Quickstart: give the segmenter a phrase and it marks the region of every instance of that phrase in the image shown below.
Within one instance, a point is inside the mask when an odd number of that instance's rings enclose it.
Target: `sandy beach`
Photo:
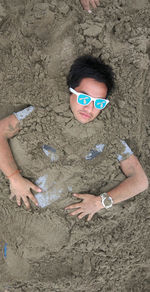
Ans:
[[[24,176],[35,182],[41,176],[47,175],[49,179],[49,188],[60,193],[59,197],[44,208],[31,207],[29,211],[25,210],[24,206],[18,207],[15,201],[9,200],[9,186],[8,181],[0,171],[0,292],[150,292],[149,253],[149,211],[150,203],[148,190],[120,204],[116,205],[109,211],[103,210],[95,215],[90,222],[69,216],[64,207],[76,200],[72,196],[73,192],[87,192],[98,194],[103,191],[107,191],[125,178],[115,158],[115,154],[112,150],[118,139],[125,140],[139,160],[148,176],[150,172],[150,125],[149,121],[150,111],[150,43],[149,34],[150,4],[149,0],[137,0],[133,1],[125,0],[101,0],[100,5],[93,13],[89,14],[81,8],[79,1],[59,0],[0,0],[0,119],[29,106],[35,106],[35,111],[22,122],[23,127],[17,136],[10,141],[15,159]],[[89,125],[78,125],[69,109],[69,92],[66,85],[66,77],[70,67],[75,58],[84,54],[90,54],[97,57],[101,55],[104,61],[112,66],[116,75],[116,88],[111,98],[109,107],[99,116],[97,120]],[[98,140],[109,146],[105,153],[91,162],[90,167],[83,159],[83,153],[87,153],[89,145],[93,148]],[[46,145],[50,142],[51,146],[56,149],[61,161],[56,164],[50,164],[41,149],[41,144]]]

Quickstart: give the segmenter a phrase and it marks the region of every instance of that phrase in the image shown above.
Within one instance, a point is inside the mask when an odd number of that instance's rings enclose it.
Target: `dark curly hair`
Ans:
[[[79,57],[74,61],[74,62],[71,67],[67,77],[67,83],[68,87],[76,88],[80,83],[83,78],[92,78],[99,82],[104,82],[107,87],[107,97],[114,90],[115,84],[115,75],[113,71],[111,66],[105,64],[103,60],[99,56],[98,58],[88,55],[84,55]]]

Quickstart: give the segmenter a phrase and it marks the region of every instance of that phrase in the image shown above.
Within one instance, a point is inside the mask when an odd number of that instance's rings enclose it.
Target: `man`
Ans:
[[[95,58],[91,56],[82,56],[74,61],[67,78],[67,82],[70,92],[70,107],[79,128],[81,124],[89,129],[91,124],[95,122],[98,115],[102,112],[109,102],[108,97],[114,86],[114,74],[111,67],[107,65],[99,58]],[[127,178],[116,187],[111,189],[106,193],[102,193],[98,196],[94,194],[85,193],[81,194],[74,193],[74,196],[83,201],[67,206],[66,210],[76,209],[69,215],[77,215],[80,220],[82,218],[87,215],[90,221],[94,214],[104,208],[110,208],[115,204],[130,198],[145,190],[148,186],[148,181],[143,169],[138,160],[133,154],[131,150],[125,142],[121,140],[120,144],[124,147],[117,157],[123,172]],[[8,140],[18,133],[21,126],[19,121],[25,118],[26,115],[30,115],[30,112],[34,111],[34,107],[30,106],[30,107],[21,112],[15,113],[0,121],[0,167],[3,172],[10,182],[11,198],[16,197],[17,203],[20,207],[22,199],[27,208],[30,208],[29,199],[36,205],[38,205],[38,196],[34,197],[31,191],[40,192],[44,191],[22,176],[16,165],[8,143]],[[92,167],[89,163],[96,157],[99,157],[104,150],[106,144],[95,144],[95,150],[92,149],[85,157],[82,164],[87,168],[86,173],[91,170],[90,176],[92,176]],[[43,145],[42,148],[46,155],[51,151],[51,161],[57,163],[57,158],[55,155],[55,149],[48,145]],[[60,174],[58,179],[64,171],[65,158],[62,161]],[[52,168],[50,171],[50,175],[54,182]],[[77,155],[80,149],[75,146]],[[58,189],[59,197],[61,194],[62,190]],[[83,176],[84,168],[79,176]],[[52,137],[50,142],[55,139],[55,135]],[[99,142],[99,137],[96,136],[96,141]],[[86,148],[90,149],[90,145],[86,145]],[[67,144],[64,150],[67,153]],[[82,151],[83,146],[81,143],[80,147]],[[50,190],[52,185],[49,185],[49,192]],[[70,184],[67,189],[71,189]],[[47,178],[47,184],[50,182]],[[44,180],[46,180],[46,176],[44,176]],[[36,184],[40,184],[38,180]],[[76,179],[73,174],[73,179]]]
[[[97,8],[98,5],[99,7],[99,0],[80,0],[81,4],[85,10],[87,10],[90,14],[92,12],[91,9],[91,7],[95,9]]]

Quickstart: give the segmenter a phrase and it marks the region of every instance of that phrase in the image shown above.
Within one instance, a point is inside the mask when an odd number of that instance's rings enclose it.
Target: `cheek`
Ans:
[[[70,106],[72,110],[77,108],[78,105],[75,97],[73,96],[71,96],[70,99]]]
[[[72,95],[70,95],[70,105],[71,107],[74,102],[74,99]]]
[[[95,117],[98,116],[101,111],[102,110],[99,110],[95,108],[94,111],[94,115]]]

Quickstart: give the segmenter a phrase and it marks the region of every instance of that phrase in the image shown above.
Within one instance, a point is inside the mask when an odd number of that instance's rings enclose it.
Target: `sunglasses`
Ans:
[[[76,95],[77,96],[77,100],[78,104],[85,106],[89,105],[92,102],[90,101],[94,101],[94,104],[95,108],[100,109],[104,109],[109,102],[110,101],[105,99],[99,98],[95,98],[91,97],[88,95],[81,93],[75,91],[74,89],[70,88],[69,87],[70,92]]]

